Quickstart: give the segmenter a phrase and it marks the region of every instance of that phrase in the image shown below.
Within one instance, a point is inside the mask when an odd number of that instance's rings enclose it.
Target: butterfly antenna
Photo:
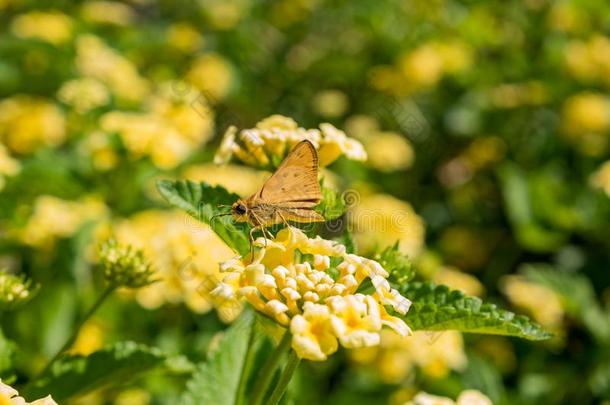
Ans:
[[[222,214],[217,214],[213,215],[210,219],[210,227],[212,227],[215,219],[219,217],[231,215],[231,213],[220,213]]]

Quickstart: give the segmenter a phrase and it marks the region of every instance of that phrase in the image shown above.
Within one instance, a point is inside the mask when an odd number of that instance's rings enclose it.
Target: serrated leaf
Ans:
[[[223,211],[217,206],[222,205],[231,205],[240,197],[219,186],[212,186],[204,182],[198,183],[186,180],[173,181],[169,180],[161,180],[157,184],[160,194],[172,205],[185,211],[198,220],[208,224],[211,228],[227,245],[240,254],[246,254],[249,250],[248,226],[243,223],[238,223],[226,216],[216,218],[212,221],[213,216],[227,212],[226,207]]]
[[[143,373],[163,364],[167,358],[161,350],[132,342],[120,342],[86,356],[67,356],[57,361],[52,368],[39,378],[34,385],[25,389],[25,397],[36,398],[51,394],[54,399],[59,402],[82,395],[91,391],[114,384],[123,384]]]
[[[388,247],[381,252],[377,254],[375,258],[389,274],[389,281],[396,289],[404,285],[414,277],[415,271],[411,262],[407,256],[400,252],[398,242],[395,245]]]
[[[412,330],[457,330],[462,332],[501,335],[520,337],[530,340],[541,340],[549,338],[550,334],[524,316],[520,316],[508,311],[499,308],[495,305],[483,303],[480,298],[467,296],[462,291],[452,290],[445,286],[430,283],[412,282],[401,288],[401,294],[412,301],[412,305],[406,316],[402,317]]]
[[[219,405],[235,405],[237,398],[239,385],[246,360],[246,356],[253,329],[254,315],[251,311],[245,311],[231,326],[225,333],[218,348],[206,362],[199,364],[192,378],[187,384],[187,390],[181,398],[181,404],[188,405],[210,404]]]

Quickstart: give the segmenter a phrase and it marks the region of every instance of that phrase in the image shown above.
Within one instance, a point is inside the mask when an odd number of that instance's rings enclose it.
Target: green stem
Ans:
[[[281,399],[284,394],[291,379],[297,367],[300,362],[300,358],[299,358],[294,350],[291,350],[289,356],[287,363],[273,392],[267,404],[268,405],[277,405]]]
[[[257,329],[253,323],[248,345],[247,352],[245,358],[244,366],[241,374],[237,392],[235,404],[238,405],[243,405],[245,398],[245,392],[248,380],[248,376],[250,375],[250,371],[254,362],[255,354],[256,351],[254,347],[256,338]]]
[[[286,331],[279,344],[271,355],[267,360],[260,373],[256,387],[249,402],[249,405],[260,405],[264,396],[266,393],[273,378],[275,371],[277,368],[285,353],[290,349],[292,337],[289,331]]]
[[[72,333],[68,339],[55,355],[51,358],[45,367],[33,380],[46,373],[51,367],[61,356],[66,350],[70,348],[76,339],[82,327],[100,307],[106,299],[117,287],[116,285],[110,283],[91,307],[81,319],[74,329]]]

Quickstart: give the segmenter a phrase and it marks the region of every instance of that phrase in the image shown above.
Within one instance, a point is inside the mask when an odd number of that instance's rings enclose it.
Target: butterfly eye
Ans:
[[[243,204],[237,204],[234,209],[235,211],[238,215],[242,215],[246,213],[247,209]]]

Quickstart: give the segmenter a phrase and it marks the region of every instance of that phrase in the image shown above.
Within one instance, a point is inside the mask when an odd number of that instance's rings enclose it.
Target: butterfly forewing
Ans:
[[[295,146],[282,163],[277,170],[265,183],[257,195],[258,199],[270,204],[274,204],[288,202],[312,202],[316,204],[320,202],[321,198],[321,194],[317,176],[318,166],[318,160],[316,151],[312,143],[308,141],[302,141]]]
[[[259,192],[247,199],[255,221],[266,225],[286,221],[303,222],[311,222],[324,221],[324,218],[312,209],[321,201],[321,194],[317,176],[318,168],[318,160],[315,148],[309,141],[302,141],[294,147],[276,171],[265,183]]]

